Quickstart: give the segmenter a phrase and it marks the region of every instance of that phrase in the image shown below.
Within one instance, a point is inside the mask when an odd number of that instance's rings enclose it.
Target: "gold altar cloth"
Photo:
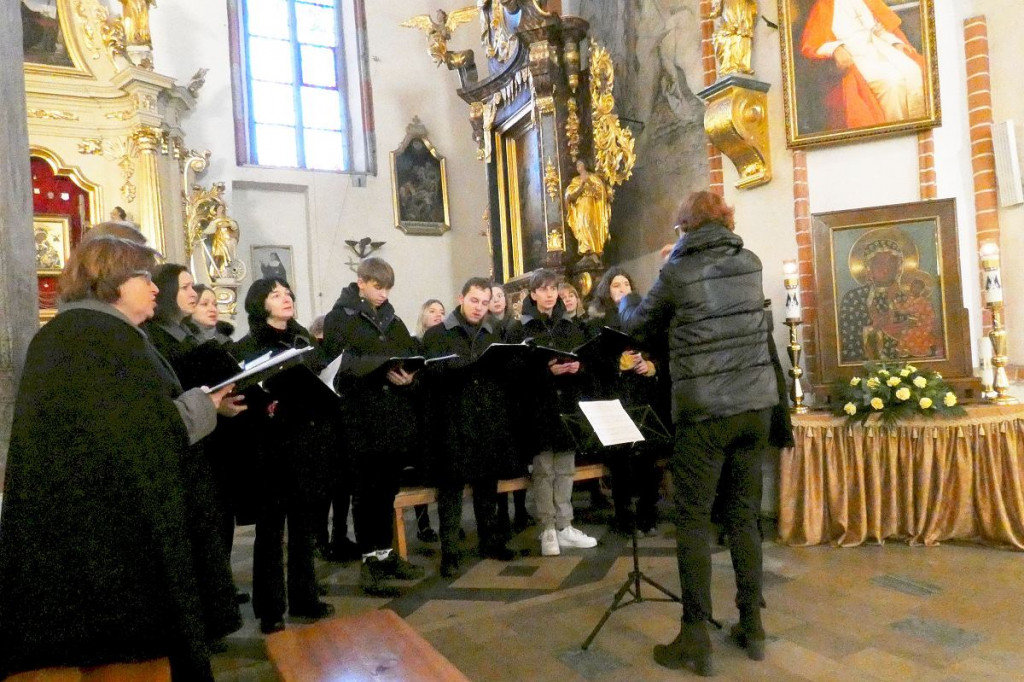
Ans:
[[[830,543],[840,546],[855,546],[870,540],[881,543],[888,538],[902,538],[912,544],[935,545],[944,540],[964,539],[1007,548],[1024,549],[1024,406],[968,405],[966,417],[904,420],[891,430],[869,420],[866,426],[848,426],[845,418],[819,412],[793,416],[796,447],[781,452],[779,478],[779,542],[796,546]]]

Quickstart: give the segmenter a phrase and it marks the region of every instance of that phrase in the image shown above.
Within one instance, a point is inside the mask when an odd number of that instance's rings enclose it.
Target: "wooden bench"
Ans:
[[[437,489],[428,487],[408,487],[400,490],[394,501],[394,537],[395,549],[402,558],[408,558],[408,546],[405,526],[404,509],[437,501]],[[579,481],[600,478],[608,474],[607,468],[602,464],[585,464],[577,466],[573,481]],[[498,482],[498,493],[505,493],[517,490],[523,490],[529,487],[530,477],[518,477],[520,478],[502,480]],[[467,485],[464,495],[464,499],[471,494],[471,490]]]
[[[284,682],[317,682],[321,681],[372,682],[391,680],[406,682],[470,682],[467,678],[405,621],[391,610],[378,610],[345,617],[326,620],[307,626],[292,627],[268,636],[266,642],[269,658]]]
[[[171,682],[170,664],[167,658],[138,663],[123,663],[81,668],[49,668],[27,671],[7,677],[5,682]]]

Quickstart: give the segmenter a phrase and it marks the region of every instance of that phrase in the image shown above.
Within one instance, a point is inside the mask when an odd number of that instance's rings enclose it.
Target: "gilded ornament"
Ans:
[[[84,139],[79,142],[78,147],[79,153],[83,155],[101,155],[103,152],[102,139],[96,138]]]
[[[712,4],[710,16],[716,23],[712,38],[718,77],[736,73],[752,74],[751,62],[752,40],[758,12],[756,0],[712,0]]]
[[[620,125],[618,116],[614,113],[615,101],[613,94],[614,80],[614,66],[608,50],[594,43],[590,56],[590,76],[592,131],[594,152],[595,172],[599,175],[612,187],[621,184],[630,178],[636,162],[636,157],[634,149],[635,141],[631,132]]]
[[[237,222],[226,215],[226,206],[223,202],[214,208],[214,215],[209,221],[204,233],[207,237],[204,244],[208,249],[208,271],[213,281],[231,276],[230,266],[235,260],[236,251],[240,230]]]
[[[481,44],[487,57],[502,63],[507,62],[515,53],[519,43],[514,31],[508,25],[507,9],[500,3],[495,4],[492,0],[477,0],[477,8],[479,12],[481,27]]]
[[[29,109],[27,113],[28,118],[35,118],[45,120],[56,120],[75,121],[80,120],[78,116],[71,112],[57,110],[35,109]]]
[[[556,200],[559,196],[559,192],[560,180],[558,172],[552,161],[548,160],[545,168],[544,181],[547,192],[552,200]]]
[[[100,30],[102,42],[107,51],[109,57],[113,62],[116,55],[128,59],[127,48],[127,40],[124,26],[121,18],[115,18],[113,19],[108,19],[100,25]]]
[[[555,252],[564,251],[564,241],[561,233],[557,230],[553,230],[548,233],[547,246],[547,252]]]
[[[478,7],[472,6],[453,11],[449,13],[440,9],[436,11],[434,19],[427,14],[414,16],[400,25],[404,27],[414,28],[424,31],[427,37],[429,55],[437,66],[444,64],[450,69],[457,69],[470,65],[473,60],[473,54],[471,50],[456,52],[449,51],[447,43],[451,39],[453,31],[460,25],[468,22],[477,16]]]
[[[770,182],[772,175],[766,92],[769,86],[765,83],[733,75],[698,93],[707,105],[704,118],[704,128],[713,145],[729,158],[735,166],[740,177],[735,186],[742,189],[755,187]]]
[[[577,161],[576,166],[578,174],[573,178],[565,192],[566,220],[576,238],[579,254],[600,256],[610,235],[609,229],[614,191],[598,173],[588,171],[583,161]]]
[[[568,111],[565,128],[566,128],[566,138],[569,152],[571,157],[574,162],[579,158],[581,138],[580,129],[581,125],[578,106],[575,97],[571,96],[567,100],[567,105]]]
[[[85,38],[85,44],[92,53],[92,60],[98,60],[101,55],[106,44],[105,27],[110,19],[107,7],[95,1],[75,0],[74,5],[74,13],[81,19],[78,23]]]
[[[120,0],[122,7],[122,23],[126,39],[126,44],[130,46],[139,46],[152,47],[151,38],[149,12],[151,6],[156,7],[155,0]]]

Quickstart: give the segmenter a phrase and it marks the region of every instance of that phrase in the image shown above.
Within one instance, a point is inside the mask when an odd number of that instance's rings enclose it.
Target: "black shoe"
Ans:
[[[332,562],[349,562],[357,560],[362,557],[357,544],[346,537],[342,539],[332,542],[324,556],[325,559]]]
[[[371,556],[363,560],[360,569],[359,586],[367,594],[380,597],[396,597],[400,594],[396,588],[385,583],[386,579],[391,576],[381,560]]]
[[[658,664],[664,667],[676,670],[686,668],[689,664],[699,676],[709,677],[714,675],[710,638],[707,632],[705,624],[701,623],[684,623],[679,634],[669,645],[655,645],[653,652],[653,657]]]
[[[317,601],[309,605],[303,605],[290,608],[289,615],[295,618],[314,620],[321,619],[333,615],[335,611],[334,605],[321,601]]]
[[[425,543],[434,543],[439,542],[439,537],[437,533],[434,529],[427,527],[428,528],[419,529],[416,535],[417,539]]]
[[[514,519],[513,526],[513,530],[518,533],[523,531],[532,526],[536,523],[535,519],[526,512],[517,512]]]
[[[480,556],[487,559],[492,559],[500,561],[511,561],[522,555],[518,552],[510,548],[503,544],[493,544],[480,547]]]
[[[388,577],[404,580],[415,580],[424,577],[426,571],[423,567],[415,565],[400,557],[396,552],[392,551],[387,559],[383,560],[381,563]]]
[[[284,630],[285,626],[282,616],[276,616],[272,617],[260,618],[260,632],[267,635]]]
[[[766,637],[760,617],[760,608],[755,609],[740,609],[740,622],[734,625],[730,631],[730,637],[737,645],[746,650],[748,656],[751,660],[760,661],[765,658],[765,645]]]
[[[453,578],[457,576],[460,570],[460,558],[456,555],[452,555],[442,554],[439,574],[444,578]]]

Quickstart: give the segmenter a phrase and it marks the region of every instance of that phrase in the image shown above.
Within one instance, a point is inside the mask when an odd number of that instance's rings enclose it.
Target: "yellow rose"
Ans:
[[[899,377],[891,376],[886,382],[888,386],[893,387],[898,385],[901,383],[901,379]]]
[[[909,368],[905,368],[900,372],[900,376],[905,378],[909,376],[911,374],[911,370]]]
[[[933,403],[932,399],[926,397],[922,397],[919,402],[919,406],[923,409],[928,409],[932,407]]]
[[[912,373],[917,371],[916,367],[912,365],[907,365],[906,368],[907,371]]]
[[[872,377],[867,380],[867,384],[868,388],[874,389],[879,387],[881,382],[877,377]]]
[[[920,388],[924,388],[927,384],[927,380],[923,376],[919,376],[914,378],[913,383],[916,387]]]
[[[898,389],[895,394],[897,399],[904,401],[910,398],[911,393],[909,388],[904,386]]]
[[[844,405],[844,412],[849,415],[853,415],[857,413],[857,408],[855,404],[851,402],[849,402]]]
[[[879,369],[877,373],[882,376],[889,376],[890,374],[889,370],[883,369]]]
[[[855,377],[850,380],[850,386],[859,386],[862,380],[860,377]]]
[[[880,410],[884,407],[884,403],[882,399],[878,397],[871,398],[870,405],[874,410]]]
[[[957,399],[956,395],[952,392],[947,392],[943,398],[943,402],[945,406],[950,407],[957,405]]]

